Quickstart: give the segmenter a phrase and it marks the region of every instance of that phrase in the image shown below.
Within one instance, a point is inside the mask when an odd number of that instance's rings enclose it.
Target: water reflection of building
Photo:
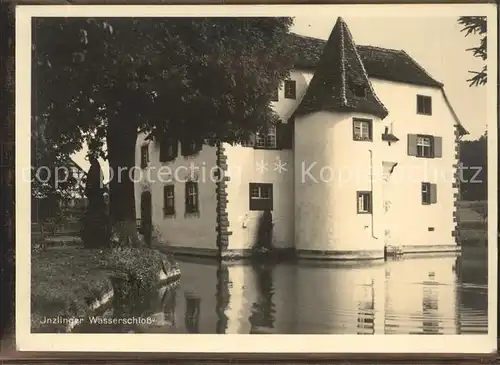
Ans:
[[[201,298],[192,293],[186,293],[185,296],[186,305],[185,318],[184,317],[186,331],[189,333],[199,333],[200,331],[199,327],[200,313],[200,309]]]
[[[297,278],[296,306],[301,309],[297,311],[297,325],[296,332],[306,334],[310,333],[335,334],[370,334],[383,332],[384,314],[384,266],[380,264],[373,265],[367,264],[326,264],[300,264],[300,273]]]
[[[274,291],[273,282],[273,273],[274,267],[269,265],[258,265],[253,265],[255,277],[256,298],[252,304],[251,313],[249,320],[251,326],[250,333],[272,332],[274,328],[275,317],[275,306],[273,300]]]
[[[257,333],[293,333],[295,326],[295,306],[296,278],[297,266],[285,264],[280,265],[260,264],[236,264],[234,265],[222,265],[219,271],[216,297],[217,301],[216,311],[217,315],[217,333],[240,334]]]
[[[293,334],[451,334],[458,333],[460,327],[459,310],[459,292],[457,288],[456,256],[413,258],[376,264],[372,263],[320,263],[316,261],[304,261],[297,264],[259,265],[235,263],[231,265],[220,265],[214,261],[210,264],[182,264],[183,280],[182,291],[193,293],[184,300],[177,300],[177,316],[182,312],[186,332],[238,334],[264,333]]]
[[[458,331],[456,318],[457,308],[457,291],[455,267],[456,256],[434,257],[410,258],[403,260],[386,262],[386,313],[385,334],[454,334]]]

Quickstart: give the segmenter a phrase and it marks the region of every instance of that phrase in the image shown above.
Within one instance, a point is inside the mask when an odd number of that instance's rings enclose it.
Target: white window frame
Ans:
[[[251,199],[262,199],[266,200],[271,199],[271,197],[268,190],[267,194],[269,196],[265,197],[263,193],[263,187],[265,186],[256,186],[258,187],[253,187],[251,190]],[[257,192],[256,193],[256,194],[253,193]]]
[[[420,157],[431,157],[432,155],[432,138],[428,136],[417,136],[416,146],[417,150],[417,156]],[[425,153],[427,149],[428,153]]]
[[[357,194],[357,212],[360,214],[368,214],[372,213],[372,207],[371,196],[372,194],[368,191],[358,191]],[[369,200],[365,201],[365,196]],[[369,206],[365,206],[365,202],[367,205]]]
[[[354,140],[359,141],[370,141],[372,140],[371,131],[371,121],[367,120],[359,119],[354,119],[353,123],[354,139]]]
[[[193,206],[198,205],[194,203],[198,202],[197,201],[197,196],[198,194],[197,189],[196,182],[188,182],[188,187],[187,191],[188,197],[188,205]]]
[[[173,188],[171,189],[167,189],[165,190],[167,193],[165,197],[166,207],[164,208],[173,207],[171,208],[175,207],[175,196],[174,192],[173,185],[166,185]]]

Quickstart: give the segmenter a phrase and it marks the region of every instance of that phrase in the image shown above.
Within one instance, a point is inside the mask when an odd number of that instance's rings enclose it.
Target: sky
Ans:
[[[465,37],[455,16],[437,17],[343,17],[348,26],[357,45],[369,45],[404,50],[411,56],[432,76],[443,83],[448,97],[460,120],[470,134],[466,139],[475,139],[481,136],[486,129],[486,113],[487,91],[486,86],[470,87],[466,80],[470,77],[469,70],[481,70],[483,65],[481,60],[474,57],[466,49],[477,45],[479,41],[479,36],[473,36]],[[322,16],[316,12],[314,17],[296,17],[291,32],[322,39],[327,39],[337,19],[341,14],[332,16],[331,12],[327,15]],[[90,167],[85,158],[86,152],[85,148],[73,156],[74,160],[86,171]],[[104,176],[108,175],[107,163],[101,160]]]

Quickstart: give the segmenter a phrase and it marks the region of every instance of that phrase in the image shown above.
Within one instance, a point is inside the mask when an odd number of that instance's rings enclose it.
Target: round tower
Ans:
[[[310,258],[353,259],[384,259],[384,233],[382,228],[383,204],[381,187],[382,163],[378,151],[382,142],[376,137],[381,135],[384,128],[381,122],[389,113],[376,96],[346,24],[339,18],[326,44],[308,88],[295,113],[295,215],[295,246],[299,256]]]

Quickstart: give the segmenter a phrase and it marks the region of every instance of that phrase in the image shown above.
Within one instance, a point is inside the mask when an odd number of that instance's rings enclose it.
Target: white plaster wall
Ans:
[[[228,249],[238,250],[251,248],[256,239],[257,225],[262,212],[249,210],[249,183],[272,183],[274,200],[272,213],[274,225],[273,236],[273,243],[276,248],[292,248],[294,243],[294,150],[273,150],[257,149],[235,145],[224,144],[228,167],[228,173],[231,178],[227,188],[228,198],[228,218],[232,234],[229,238]],[[296,109],[304,95],[312,76],[310,72],[292,71],[289,79],[296,81],[296,99],[285,99],[283,84],[279,90],[278,101],[272,105],[276,113],[281,117],[282,121],[286,123]],[[274,171],[275,165],[280,160],[286,170],[281,173]],[[257,163],[265,162],[268,170],[260,173],[256,168]]]
[[[295,134],[295,236],[296,248],[300,250],[335,251],[360,251],[383,250],[382,192],[380,179],[374,179],[372,184],[370,177],[370,168],[375,176],[380,176],[382,168],[380,149],[383,145],[379,138],[383,130],[383,123],[376,118],[362,114],[317,112],[296,119]],[[372,119],[374,142],[353,141],[353,117]],[[373,214],[357,214],[357,191],[372,191]]]
[[[459,163],[455,158],[455,149],[454,120],[440,89],[372,79],[372,83],[376,93],[390,112],[384,123],[388,125],[392,124],[392,133],[401,140],[390,145],[384,142],[381,152],[380,160],[399,162],[390,178],[387,200],[391,202],[386,218],[386,225],[390,235],[389,244],[396,246],[413,245],[454,245],[454,239],[451,235],[454,225],[452,216],[454,199],[453,194],[458,192],[458,188],[452,188],[454,171],[451,165]],[[407,134],[427,134],[442,137],[442,157],[431,159],[408,156],[408,151]],[[437,204],[421,205],[421,182],[437,183]],[[420,115],[416,113],[417,101],[417,94],[432,96],[432,116]],[[374,138],[380,141],[380,133],[374,133]],[[428,231],[428,227],[434,227],[435,231]]]
[[[145,135],[139,135],[136,150],[136,161],[140,161],[140,148],[145,143],[149,143],[149,164],[147,169],[141,171],[142,175],[149,177],[135,184],[136,215],[139,219],[141,214],[140,204],[142,191],[149,190],[152,195],[152,220],[154,227],[165,241],[172,247],[183,247],[203,249],[217,249],[216,214],[216,187],[215,180],[211,174],[211,169],[216,166],[216,147],[204,146],[198,155],[185,157],[180,155],[180,144],[179,148],[179,156],[173,161],[166,163],[159,162],[159,144],[144,141]],[[185,215],[185,182],[190,173],[191,163],[197,172],[199,192],[199,215]],[[164,216],[164,193],[163,186],[171,183],[175,184],[175,216]]]
[[[387,299],[386,330],[387,334],[395,333],[399,334],[420,333],[434,321],[439,325],[438,331],[442,334],[457,334],[456,310],[458,305],[457,296],[456,274],[454,270],[457,256],[411,258],[386,263],[386,291]],[[424,298],[437,300],[437,308],[435,312],[424,315],[423,310]],[[426,329],[430,331],[431,327]]]
[[[267,150],[238,146],[227,146],[226,150],[227,162],[231,180],[227,185],[228,201],[227,209],[229,222],[229,230],[232,234],[229,238],[228,249],[238,250],[251,248],[256,241],[259,219],[263,211],[250,211],[249,206],[249,183],[273,183],[273,209],[272,213],[274,226],[273,231],[273,245],[277,248],[286,248],[293,247],[293,228],[294,224],[293,209],[294,202],[293,189],[293,152],[289,150]],[[286,170],[281,173],[273,170],[276,161],[281,161],[285,166]],[[260,172],[256,169],[256,164],[262,161],[267,163],[268,171]]]

